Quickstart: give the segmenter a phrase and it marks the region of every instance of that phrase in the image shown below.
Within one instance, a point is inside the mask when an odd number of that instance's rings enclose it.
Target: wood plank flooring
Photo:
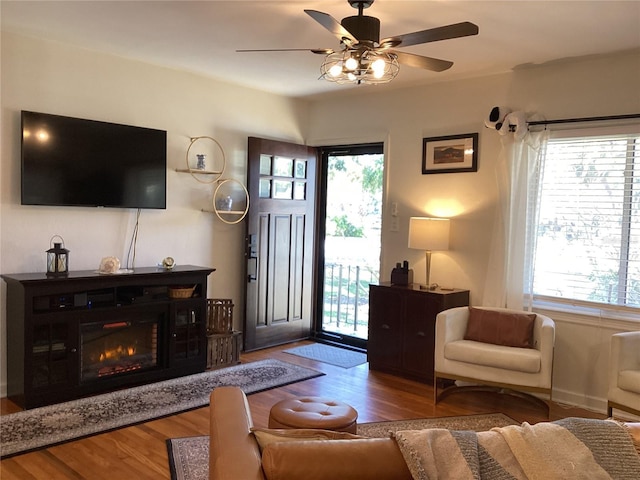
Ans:
[[[348,402],[359,412],[358,422],[368,422],[426,417],[434,417],[501,412],[520,422],[526,421],[533,423],[547,420],[547,412],[533,403],[511,396],[486,393],[453,394],[434,407],[432,386],[369,370],[367,364],[346,369],[284,353],[284,349],[309,343],[300,342],[290,345],[241,354],[242,363],[269,358],[275,358],[321,371],[327,375],[248,396],[255,425],[261,427],[267,427],[269,410],[274,403],[289,396],[307,395],[328,396]],[[111,480],[118,478],[142,480],[170,479],[166,446],[166,439],[209,434],[208,406],[199,409],[67,443],[42,450],[13,457],[0,461],[0,479],[5,480],[43,480],[72,479]],[[567,408],[554,403],[549,414],[552,420],[572,416],[604,419],[604,415],[577,408]],[[0,402],[0,415],[20,410],[17,406],[3,398]]]

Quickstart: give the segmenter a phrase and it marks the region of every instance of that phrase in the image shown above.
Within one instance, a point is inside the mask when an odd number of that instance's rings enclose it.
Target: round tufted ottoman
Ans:
[[[356,433],[357,427],[357,411],[348,404],[330,399],[319,397],[300,397],[280,401],[271,408],[269,419],[269,428],[312,428]]]

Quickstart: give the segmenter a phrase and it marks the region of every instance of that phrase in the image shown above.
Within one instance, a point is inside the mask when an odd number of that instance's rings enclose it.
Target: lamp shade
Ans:
[[[443,218],[411,217],[409,225],[408,247],[413,249],[430,250],[436,250],[441,251],[449,249],[449,242],[450,220]]]

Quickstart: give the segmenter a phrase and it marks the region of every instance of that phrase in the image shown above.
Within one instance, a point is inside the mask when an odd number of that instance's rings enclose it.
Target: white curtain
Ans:
[[[531,289],[533,278],[533,255],[535,251],[535,226],[537,222],[538,191],[542,169],[542,162],[549,135],[545,129],[544,131],[527,133],[522,139],[516,139],[512,133],[501,137],[502,147],[496,168],[496,177],[498,193],[498,204],[482,304],[486,306],[502,307],[522,310],[531,308]],[[530,295],[525,302],[525,294]]]

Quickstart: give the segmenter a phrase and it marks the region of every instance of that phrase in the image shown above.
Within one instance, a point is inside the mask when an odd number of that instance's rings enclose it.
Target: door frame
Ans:
[[[313,291],[314,315],[312,333],[313,338],[324,343],[334,344],[366,352],[367,340],[351,336],[328,332],[322,330],[324,291],[324,242],[326,231],[326,203],[328,172],[328,164],[327,157],[331,154],[351,154],[355,155],[370,153],[372,148],[381,149],[384,158],[383,175],[382,200],[383,210],[381,220],[381,247],[379,271],[381,272],[382,266],[383,245],[382,238],[385,223],[384,218],[386,193],[387,165],[386,141],[371,141],[360,143],[353,143],[342,145],[329,145],[318,147],[317,162],[316,216],[315,221],[315,239],[316,251],[314,257],[314,287]]]

